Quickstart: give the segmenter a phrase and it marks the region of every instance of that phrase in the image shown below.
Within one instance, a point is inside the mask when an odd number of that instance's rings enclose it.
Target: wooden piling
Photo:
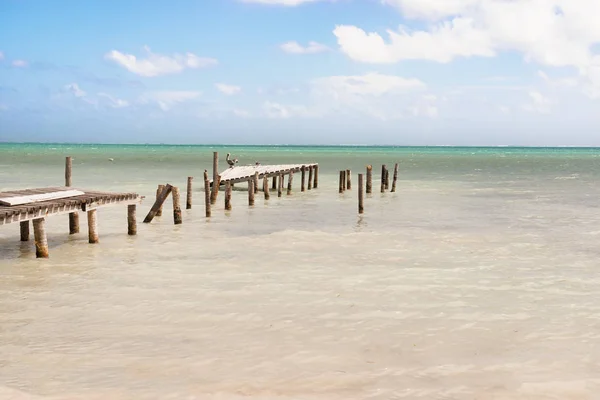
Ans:
[[[287,193],[288,196],[292,194],[293,180],[294,172],[292,171],[291,170],[288,176],[288,180]]]
[[[208,176],[208,172],[206,169],[204,172],[205,199],[205,214],[207,218],[212,216],[211,215],[211,208],[210,197],[211,193],[210,188],[210,184]]]
[[[389,190],[390,182],[390,176],[389,171],[386,166],[385,177],[385,189],[388,190]]]
[[[45,221],[44,217],[39,219],[33,219],[34,236],[36,251],[36,258],[49,258],[48,245],[47,238],[45,228]]]
[[[69,214],[69,233],[74,234],[79,233],[79,215],[76,211]],[[72,186],[72,157],[66,157],[65,166],[65,186],[68,187]]]
[[[349,169],[347,169],[346,172],[346,188],[347,190],[351,190],[352,184],[351,174],[351,170]]]
[[[254,206],[255,202],[255,198],[254,187],[255,189],[254,179],[252,178],[248,180],[248,202],[249,206]]]
[[[306,190],[305,182],[306,174],[306,166],[303,165],[301,168],[301,192],[305,192]]]
[[[156,194],[156,198],[157,202],[160,197],[162,192],[165,188],[165,185],[158,185],[157,191]],[[157,212],[156,211],[156,216],[162,216],[162,202],[161,204]]]
[[[87,213],[88,225],[88,240],[90,244],[95,244],[99,242],[97,223],[97,211],[98,210],[94,209],[93,210],[89,210]]]
[[[372,165],[368,165],[366,168],[366,192],[367,194],[371,194],[372,192]]]
[[[341,195],[344,191],[344,171],[340,170],[339,173],[339,192]]]
[[[309,166],[308,168],[309,172],[308,181],[308,190],[312,190],[313,178],[313,166]]]
[[[259,174],[256,170],[253,180],[254,184],[254,190],[255,194],[259,192]]]
[[[363,178],[363,174],[358,174],[358,210],[359,214],[363,214],[364,212],[364,197]]]
[[[177,187],[173,187],[171,192],[172,196],[173,206],[173,211],[174,223],[175,225],[182,224],[182,213],[180,205],[180,195],[179,188]]]
[[[128,223],[128,235],[133,236],[137,234],[136,208],[136,204],[130,204],[127,209],[128,211],[127,219]]]
[[[316,165],[314,167],[314,179],[313,188],[316,189],[318,188],[318,179],[319,167],[320,166]]]
[[[283,174],[279,174],[278,179],[278,197],[282,197],[283,183]]]
[[[211,196],[210,201],[211,204],[216,204],[217,199],[220,186],[220,179],[221,179],[220,175],[217,175],[216,179],[213,180]]]
[[[214,188],[215,182],[217,182],[217,178],[219,174],[218,167],[219,158],[218,156],[218,152],[213,152],[213,190]]]
[[[231,204],[232,190],[232,186],[233,186],[230,182],[226,182],[225,193],[225,210],[227,211],[231,211],[232,207]]]
[[[277,190],[277,177],[275,174],[272,178],[273,182],[272,180],[272,190]]]
[[[386,169],[386,165],[382,165],[381,176],[381,193],[384,193],[385,191],[385,183]]]
[[[193,177],[188,177],[187,180],[187,190],[186,205],[186,209],[192,209],[192,187]]]
[[[397,181],[398,175],[399,165],[397,162],[394,167],[394,171],[392,185],[391,192],[395,192],[396,191]]]
[[[346,170],[342,170],[343,174],[343,180],[342,185],[343,183],[343,189],[345,193],[346,190],[346,186],[347,182],[346,175]]]
[[[172,188],[173,187],[170,184],[164,185],[164,189],[160,193],[151,209],[145,218],[143,222],[146,223],[150,223],[157,214],[160,209],[161,209],[164,202],[171,192]]]
[[[30,233],[30,226],[29,221],[21,221],[20,224],[20,240],[24,242],[29,241]]]
[[[269,200],[270,199],[269,184],[268,177],[265,175],[263,179],[263,184],[264,198],[265,200]]]

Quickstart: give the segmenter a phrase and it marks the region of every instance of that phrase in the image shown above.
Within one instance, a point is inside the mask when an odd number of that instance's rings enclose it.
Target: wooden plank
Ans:
[[[0,198],[0,205],[13,207],[14,206],[39,202],[45,201],[54,200],[83,195],[86,193],[78,190],[67,190],[65,191],[44,193],[36,194],[32,194],[21,196],[8,197],[4,197]]]

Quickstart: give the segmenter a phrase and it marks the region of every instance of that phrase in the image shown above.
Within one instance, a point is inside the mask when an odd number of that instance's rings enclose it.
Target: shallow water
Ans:
[[[138,224],[138,237],[127,237],[125,207],[99,209],[100,245],[88,245],[85,233],[69,237],[67,216],[49,218],[50,260],[36,260],[32,243],[18,243],[18,225],[0,226],[0,398],[105,399],[498,399],[596,399],[600,390],[600,316],[598,267],[600,230],[599,149],[262,148],[217,148],[223,156],[229,150],[244,163],[320,162],[320,189],[300,194],[298,175],[294,195],[265,201],[258,196],[255,208],[248,208],[245,191],[234,191],[232,213],[223,212],[222,194],[210,220],[203,217],[202,171],[211,165],[211,147],[133,146],[0,145],[0,188],[5,189],[62,184],[65,154],[74,156],[74,186],[83,188],[135,191],[147,197],[137,214],[140,222],[150,207],[158,182],[184,186],[187,175],[196,176],[193,211],[184,211],[184,225],[173,226],[169,201],[162,216],[149,225]],[[356,190],[337,194],[337,170],[350,167],[355,175],[371,162],[378,179],[381,162],[401,164],[398,192],[368,196],[364,216],[356,215]]]

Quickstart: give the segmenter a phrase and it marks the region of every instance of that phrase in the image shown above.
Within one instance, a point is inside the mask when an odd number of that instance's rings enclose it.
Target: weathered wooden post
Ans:
[[[363,214],[364,212],[364,197],[363,178],[363,174],[358,174],[358,210],[359,214]]]
[[[290,171],[288,176],[288,180],[287,193],[288,196],[292,194],[292,184],[294,173],[293,171]]]
[[[283,183],[283,175],[284,174],[280,173],[278,179],[278,197],[282,197]]]
[[[36,251],[36,258],[49,258],[48,245],[47,238],[45,228],[45,221],[44,217],[39,219],[33,219],[34,236]]]
[[[173,206],[173,211],[174,223],[175,225],[182,224],[182,213],[180,205],[180,195],[179,188],[177,187],[173,187],[171,192],[172,196]]]
[[[128,223],[128,235],[133,236],[137,234],[137,230],[136,211],[136,206],[135,204],[132,204],[128,205],[128,215],[127,219]]]
[[[351,170],[349,169],[347,169],[346,172],[346,188],[347,190],[351,190],[352,184],[351,174]]]
[[[160,194],[157,198],[154,204],[149,212],[146,216],[143,222],[146,223],[150,223],[157,214],[159,210],[162,206],[164,202],[171,192],[172,188],[171,184],[166,184]]]
[[[389,171],[386,166],[385,177],[385,189],[388,190],[389,190],[390,182],[390,176]]]
[[[210,197],[211,193],[210,188],[210,184],[208,176],[208,172],[206,169],[204,172],[205,192],[205,214],[207,218],[212,216],[211,215],[211,206]]]
[[[313,178],[313,166],[309,166],[308,168],[309,172],[308,181],[308,190],[312,190]]]
[[[391,192],[395,192],[396,191],[397,181],[398,175],[399,165],[397,162],[394,167],[394,171],[392,185]]]
[[[366,169],[366,192],[367,194],[371,194],[372,192],[372,165],[368,165]]]
[[[248,200],[249,206],[254,206],[255,201],[254,190],[255,185],[254,184],[254,179],[252,178],[251,177],[248,181]]]
[[[344,191],[344,171],[339,171],[339,192],[341,195]]]
[[[258,193],[259,189],[259,174],[257,170],[254,175],[253,181],[254,185],[254,190],[255,194]]]
[[[23,241],[29,241],[30,231],[30,226],[29,221],[21,221],[20,224],[20,240]]]
[[[265,173],[263,180],[263,184],[264,198],[265,200],[269,200],[270,199],[269,184],[268,178],[266,174]]]
[[[99,242],[97,223],[97,211],[96,209],[92,209],[87,212],[88,226],[88,235],[89,243],[91,244],[95,244]]]
[[[314,179],[313,188],[316,189],[318,188],[318,179],[319,167],[320,166],[316,165],[314,167]]]
[[[213,188],[219,174],[218,167],[219,159],[218,152],[213,152]]]
[[[386,164],[382,165],[381,176],[381,193],[384,193],[385,191],[385,186],[386,168]]]
[[[346,177],[346,170],[342,170],[343,176],[343,182],[342,182],[344,193],[346,190],[346,186],[347,182]]]
[[[69,230],[70,234],[74,234],[79,233],[79,215],[76,211],[69,214]],[[70,187],[72,186],[72,157],[66,157],[65,170],[65,186]]]
[[[306,167],[303,165],[301,168],[301,192],[305,192],[306,190],[305,182],[306,174]]]
[[[193,177],[188,177],[187,180],[187,192],[186,205],[186,209],[192,209],[192,185]]]
[[[271,178],[273,178],[272,185],[272,190],[277,190],[277,175],[275,175]]]
[[[210,200],[211,204],[216,204],[217,199],[220,186],[220,179],[222,178],[218,174],[215,180],[213,180],[211,196]]]
[[[161,196],[162,193],[165,188],[165,185],[158,185],[157,191],[156,194],[156,200],[158,200]],[[162,203],[161,203],[160,207],[156,213],[155,215],[158,216],[162,216],[162,209],[163,211]]]
[[[232,207],[231,205],[232,189],[232,184],[228,181],[227,183],[226,181],[225,194],[225,210],[227,211],[231,211]]]

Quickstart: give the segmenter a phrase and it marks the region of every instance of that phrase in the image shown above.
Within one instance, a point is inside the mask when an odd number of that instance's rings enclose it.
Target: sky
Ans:
[[[138,0],[116,1],[94,0],[0,0],[0,142],[30,142],[247,144],[502,145],[550,146],[563,145],[600,145],[600,0],[184,0],[170,1]]]

